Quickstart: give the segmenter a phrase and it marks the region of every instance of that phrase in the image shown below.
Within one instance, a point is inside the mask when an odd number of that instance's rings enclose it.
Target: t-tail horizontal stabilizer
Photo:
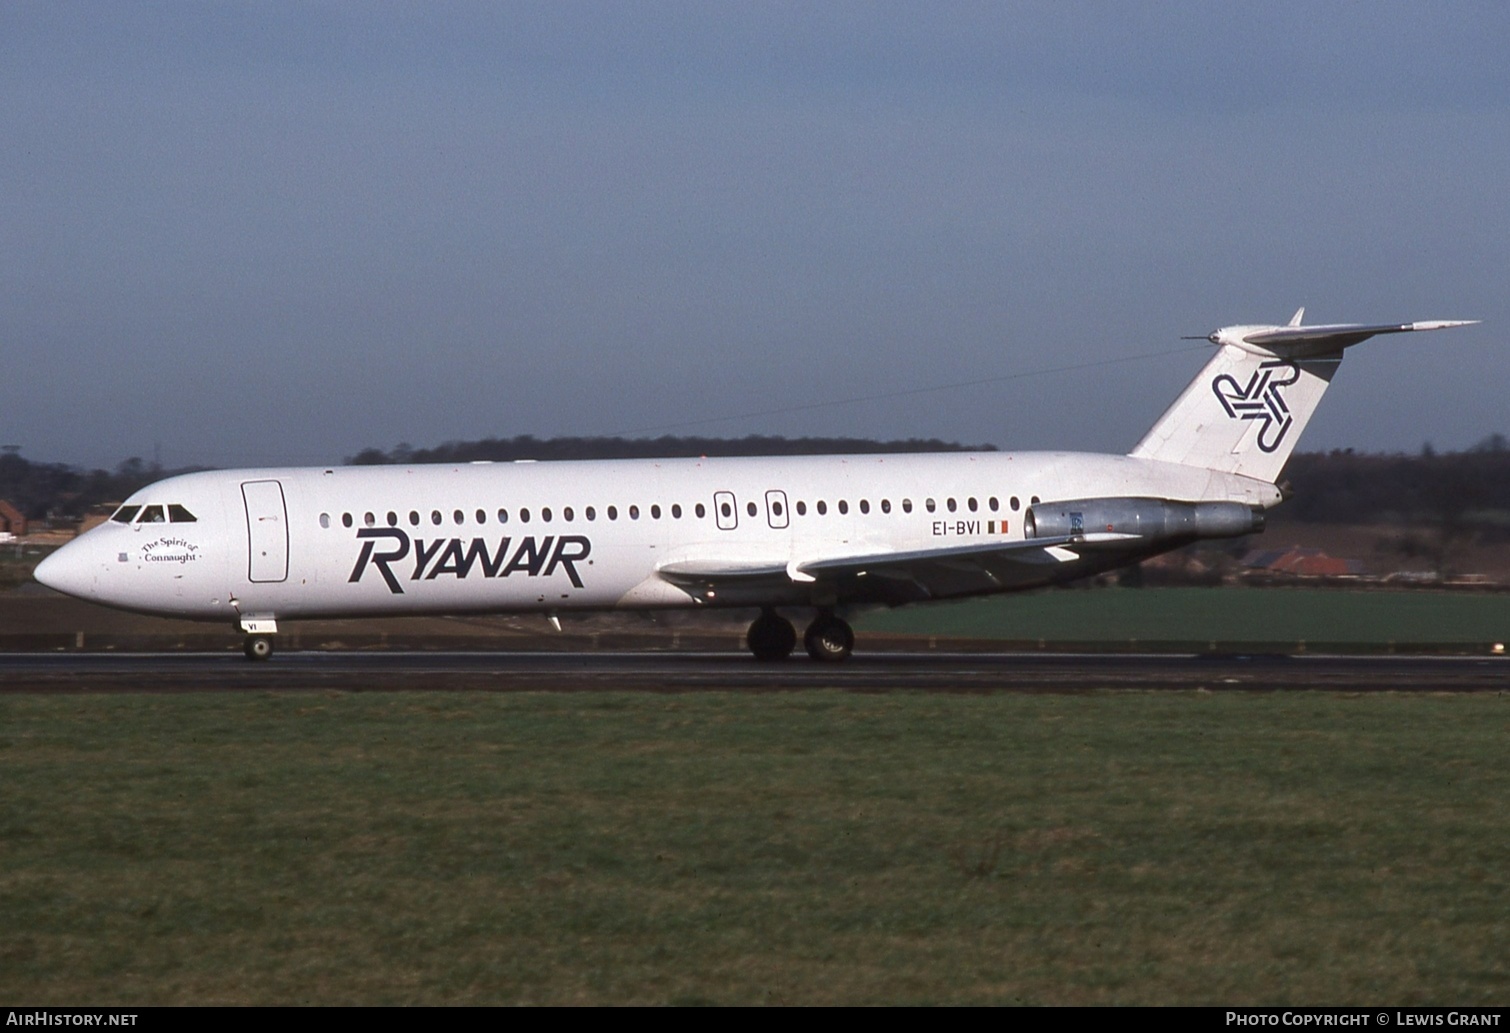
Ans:
[[[1302,307],[1288,325],[1239,325],[1216,330],[1207,338],[1220,349],[1129,455],[1236,474],[1275,483],[1342,359],[1344,349],[1377,335],[1475,325],[1476,320],[1442,320],[1384,324],[1337,324],[1301,325]]]

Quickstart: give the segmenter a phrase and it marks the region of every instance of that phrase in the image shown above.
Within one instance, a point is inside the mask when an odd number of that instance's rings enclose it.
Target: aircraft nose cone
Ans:
[[[59,592],[78,597],[86,597],[93,594],[96,576],[96,565],[91,559],[89,549],[79,547],[78,543],[70,543],[58,549],[39,563],[34,572],[35,579],[42,584]]]

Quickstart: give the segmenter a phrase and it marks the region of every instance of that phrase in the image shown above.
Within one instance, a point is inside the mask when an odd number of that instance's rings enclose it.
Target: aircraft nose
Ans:
[[[78,597],[86,597],[94,593],[97,564],[92,561],[91,550],[76,542],[64,545],[42,560],[35,569],[34,576],[38,582],[61,593]]]

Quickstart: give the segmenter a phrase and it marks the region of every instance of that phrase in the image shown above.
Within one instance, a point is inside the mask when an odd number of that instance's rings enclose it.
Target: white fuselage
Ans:
[[[141,612],[226,622],[415,613],[451,614],[712,605],[840,605],[874,599],[817,596],[804,577],[697,592],[665,575],[667,570],[780,567],[850,556],[930,550],[1024,538],[1024,514],[1036,502],[1115,496],[1272,506],[1281,498],[1273,484],[1235,474],[1123,456],[1064,453],[945,453],[921,454],[259,469],[194,473],[160,481],[131,496],[135,519],[106,522],[62,549],[39,569],[38,578],[80,597]],[[1067,580],[1138,556],[1069,556],[987,589],[999,591]]]
[[[1374,336],[1466,326],[1472,321],[1303,325],[1303,309],[1286,325],[1229,326],[1209,336],[1218,349],[1128,455],[961,453],[272,469],[196,473],[163,480],[134,494],[111,519],[38,564],[36,579],[71,595],[139,612],[234,622],[247,634],[244,648],[251,659],[268,658],[279,619],[701,606],[759,607],[746,641],[757,660],[780,660],[795,650],[797,631],[776,607],[812,608],[801,645],[814,660],[843,660],[853,648],[853,631],[836,610],[853,605],[891,605],[1031,588],[1113,569],[1203,538],[1233,538],[1263,529],[1263,511],[1282,501],[1276,481],[1348,348]]]

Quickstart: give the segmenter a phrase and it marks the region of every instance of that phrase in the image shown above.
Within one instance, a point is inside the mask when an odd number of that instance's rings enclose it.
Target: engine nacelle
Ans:
[[[1151,498],[1126,497],[1088,499],[1038,503],[1028,508],[1024,521],[1024,533],[1027,538],[1072,537],[1105,532],[1136,535],[1153,540],[1237,537],[1263,530],[1265,519],[1263,509],[1236,502],[1208,502],[1190,503]]]

